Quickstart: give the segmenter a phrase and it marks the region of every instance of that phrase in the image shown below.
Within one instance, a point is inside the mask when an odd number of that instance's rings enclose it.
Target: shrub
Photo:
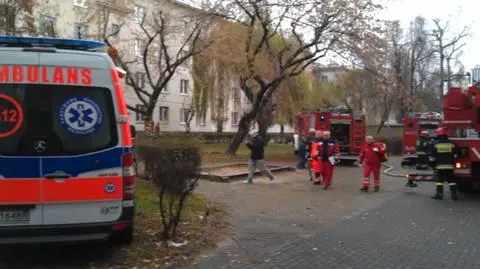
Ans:
[[[177,228],[180,222],[182,213],[186,200],[193,192],[198,185],[201,160],[201,155],[199,149],[188,145],[175,144],[165,148],[142,146],[138,147],[138,154],[144,165],[145,178],[152,181],[158,190],[159,200],[159,207],[162,220],[163,230],[162,236],[164,240],[171,238],[175,238],[177,234]]]

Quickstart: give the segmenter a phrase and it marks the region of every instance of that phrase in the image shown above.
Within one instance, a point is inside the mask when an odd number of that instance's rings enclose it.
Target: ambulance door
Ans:
[[[111,222],[120,218],[122,211],[122,156],[124,149],[119,146],[119,132],[117,127],[115,101],[113,94],[113,86],[107,60],[93,55],[71,54],[66,55],[50,54],[42,54],[40,60],[41,65],[48,67],[48,78],[64,75],[63,85],[55,84],[45,84],[39,90],[48,101],[51,126],[51,146],[56,148],[42,159],[42,174],[44,178],[43,190],[44,206],[44,224],[50,225],[77,224]]]
[[[41,116],[42,111],[30,98],[33,89],[23,82],[23,73],[28,66],[34,66],[38,64],[38,53],[26,53],[19,49],[9,48],[0,48],[0,59],[0,226],[20,226],[39,225],[43,224],[41,187],[41,172],[39,151],[43,150],[43,145],[41,141],[34,139],[33,133],[37,121]]]

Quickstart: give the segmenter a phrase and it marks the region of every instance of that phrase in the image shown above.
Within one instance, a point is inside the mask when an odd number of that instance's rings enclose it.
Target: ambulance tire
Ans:
[[[457,184],[457,188],[459,192],[465,193],[472,192],[473,190],[473,186],[472,182],[468,181],[458,181]]]
[[[133,241],[134,234],[133,231],[133,226],[130,226],[130,227],[120,232],[116,232],[112,237],[112,241],[113,245],[130,245]]]

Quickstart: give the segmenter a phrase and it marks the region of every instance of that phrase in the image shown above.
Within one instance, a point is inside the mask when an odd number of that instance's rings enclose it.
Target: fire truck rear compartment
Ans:
[[[330,127],[331,137],[339,143],[340,147],[340,152],[343,153],[349,153],[350,141],[350,131],[351,125],[347,123],[331,123]]]

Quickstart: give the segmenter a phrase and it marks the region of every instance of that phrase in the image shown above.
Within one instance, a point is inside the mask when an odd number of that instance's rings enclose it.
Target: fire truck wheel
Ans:
[[[473,190],[473,186],[472,182],[468,181],[460,181],[458,182],[457,183],[457,188],[459,192],[465,192],[463,193],[471,192]]]
[[[343,160],[342,159],[341,164],[347,166],[352,166],[354,165],[356,161],[354,160]]]
[[[115,233],[112,237],[112,241],[113,245],[130,245],[133,241],[133,226],[130,226],[130,227],[120,232]]]

